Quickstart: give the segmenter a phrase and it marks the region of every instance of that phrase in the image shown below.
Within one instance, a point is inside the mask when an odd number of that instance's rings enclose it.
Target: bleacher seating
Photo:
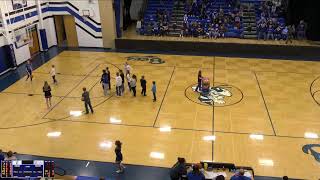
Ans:
[[[166,23],[169,23],[172,12],[172,11],[174,4],[174,0],[148,0],[148,3],[146,11],[145,10],[142,26],[139,33],[145,35],[154,35],[153,33],[159,33],[159,30],[156,32],[153,31],[152,33],[147,30],[147,26],[150,26],[150,28],[154,29],[154,27],[159,27],[160,20],[158,18],[158,12],[163,13],[164,13],[168,16],[167,17]]]
[[[204,1],[198,0],[194,3],[190,4],[185,4],[185,16],[183,19],[183,26],[176,20],[170,21],[174,6],[179,6],[178,0],[149,0],[147,8],[144,15],[142,27],[139,34],[148,35],[167,35],[171,33],[160,33],[163,26],[167,26],[165,30],[178,32],[181,36],[212,37],[213,33],[218,34],[218,37],[250,38],[256,38],[260,35],[258,31],[261,31],[260,25],[261,21],[265,21],[267,25],[266,30],[266,34],[263,34],[265,40],[267,36],[267,33],[272,31],[272,35],[273,39],[276,39],[275,31],[277,27],[281,28],[281,33],[285,26],[285,20],[281,15],[282,8],[278,5],[275,11],[271,11],[272,4],[268,6],[266,11],[266,2],[271,3],[271,1],[259,0],[206,0],[207,4],[203,6]],[[158,20],[159,12],[166,14],[167,19],[163,23],[163,20]],[[176,24],[174,29],[172,24]],[[174,18],[179,15],[173,15]],[[275,13],[269,13],[271,12],[277,12]],[[283,39],[282,34],[281,37]]]

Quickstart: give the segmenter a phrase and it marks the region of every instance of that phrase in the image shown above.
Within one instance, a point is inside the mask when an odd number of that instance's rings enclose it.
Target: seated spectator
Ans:
[[[222,175],[220,175],[216,177],[215,180],[225,180],[225,177]]]
[[[12,151],[8,151],[10,152],[7,152],[7,157],[5,157],[5,160],[17,160],[17,158],[15,157],[13,152]]]
[[[204,174],[200,171],[200,166],[202,165],[196,164],[193,166],[193,170],[187,174],[187,176],[188,180],[205,180],[205,178]]]
[[[183,158],[178,157],[178,160],[175,165],[171,168],[170,173],[171,180],[179,180],[183,177],[182,176],[187,174],[186,163],[185,159]]]
[[[285,180],[289,180],[288,176],[283,176],[283,178],[281,179]]]
[[[243,169],[240,169],[238,173],[237,173],[233,176],[232,176],[230,180],[251,180],[251,178],[244,176],[245,172]]]
[[[0,162],[4,160],[5,158],[5,157],[1,149],[0,150]]]

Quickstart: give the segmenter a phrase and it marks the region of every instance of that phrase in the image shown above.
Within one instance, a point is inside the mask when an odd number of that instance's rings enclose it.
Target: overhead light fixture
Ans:
[[[167,127],[160,127],[159,130],[161,132],[171,132],[171,127],[169,126],[165,126]]]
[[[318,139],[319,138],[318,134],[310,132],[306,132],[304,135],[305,138],[312,139]]]
[[[69,113],[71,116],[78,117],[82,115],[82,111],[70,111],[70,113]]]
[[[263,135],[255,134],[250,134],[250,136],[248,136],[252,139],[257,140],[263,140],[264,138],[264,136]]]
[[[263,166],[274,166],[274,164],[273,160],[267,159],[260,159],[259,162],[260,165]]]
[[[150,155],[151,158],[158,159],[164,159],[164,154],[159,152],[151,152]]]
[[[120,124],[122,121],[122,120],[114,118],[115,117],[112,117],[109,119],[110,123],[116,124]]]
[[[55,132],[51,132],[47,133],[47,136],[50,137],[54,138],[59,137],[60,137],[62,133],[57,131]]]
[[[212,135],[208,136],[204,136],[202,139],[205,141],[215,141],[216,140],[216,136]]]
[[[110,149],[111,148],[113,143],[110,141],[104,141],[99,144],[100,148],[105,149]]]

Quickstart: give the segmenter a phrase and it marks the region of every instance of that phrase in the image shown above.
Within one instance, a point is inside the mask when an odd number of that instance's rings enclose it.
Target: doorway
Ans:
[[[37,30],[37,26],[35,26],[33,27],[28,30],[29,32],[30,38],[29,36],[30,40],[29,47],[30,55],[33,56],[37,54],[38,52],[39,54],[40,49],[39,40]]]
[[[55,26],[56,31],[57,41],[58,46],[63,47],[78,47],[78,40],[76,28],[76,25],[74,17],[70,15],[63,15],[61,16],[54,16]]]

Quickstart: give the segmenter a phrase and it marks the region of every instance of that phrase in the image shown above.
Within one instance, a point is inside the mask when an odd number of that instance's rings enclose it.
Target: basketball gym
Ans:
[[[200,174],[206,179],[255,179],[260,180],[287,179],[303,179],[318,180],[320,176],[320,64],[319,3],[293,0],[274,1],[254,0],[218,0],[198,1],[178,0],[65,0],[2,0],[0,4],[0,73],[0,113],[1,161],[1,178],[29,178],[132,180],[170,180],[175,169],[180,165],[186,170],[177,179],[192,180],[192,175]],[[273,22],[284,29],[277,40],[276,28],[263,34],[264,18],[269,28]],[[42,176],[23,172],[25,167],[39,167],[39,162],[43,170]],[[83,87],[89,94],[93,112],[86,113]],[[119,165],[116,141],[121,141],[120,147],[123,169]],[[121,87],[116,83],[120,70],[126,74]],[[143,75],[146,81],[146,97],[141,91],[140,80]],[[105,87],[103,72],[108,69],[110,89]],[[232,23],[220,21],[234,16],[240,18]],[[136,97],[133,93],[132,75],[136,76]],[[219,30],[214,30],[215,18],[219,20]],[[45,81],[50,89],[50,98],[44,92],[46,88]],[[227,26],[225,32],[220,29],[221,23]],[[291,32],[290,26],[295,24],[295,33]],[[45,164],[49,162],[53,164],[50,170]],[[186,160],[181,165],[180,159]],[[279,12],[277,16],[271,13]]]

